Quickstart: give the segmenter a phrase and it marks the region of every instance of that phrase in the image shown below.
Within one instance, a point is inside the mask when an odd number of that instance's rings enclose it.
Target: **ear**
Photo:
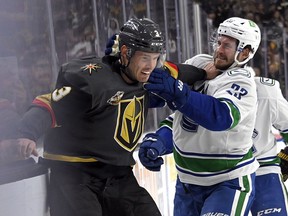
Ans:
[[[239,61],[243,61],[247,58],[249,57],[250,49],[249,48],[245,48],[242,50],[243,51],[239,53],[239,58],[238,56]]]
[[[128,59],[127,55],[128,53],[128,49],[126,45],[122,45],[120,49],[121,59],[122,65],[128,65],[129,60]]]
[[[127,53],[128,49],[126,45],[122,45],[120,48],[120,51],[122,55],[127,55]]]

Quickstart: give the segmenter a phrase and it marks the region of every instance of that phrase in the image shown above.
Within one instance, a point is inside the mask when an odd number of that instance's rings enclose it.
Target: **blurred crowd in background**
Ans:
[[[286,0],[235,0],[208,0],[206,1],[197,1],[201,7],[207,14],[207,15],[212,22],[215,28],[228,17],[235,16],[246,18],[255,21],[261,29],[262,35],[262,48],[258,51],[253,65],[259,75],[264,76],[265,67],[263,55],[266,51],[264,49],[263,42],[267,43],[268,61],[268,77],[282,81],[283,85],[283,74],[280,73],[284,71],[284,58],[282,53],[283,49],[288,53],[288,1]]]
[[[178,18],[180,10],[174,0],[159,1],[145,0],[49,0],[42,1],[33,0],[2,0],[0,4],[0,97],[10,100],[19,114],[24,113],[34,97],[52,90],[59,66],[70,59],[92,54],[102,56],[104,52],[107,39],[119,30],[124,21],[134,16],[139,18],[149,17],[159,23],[161,28],[165,28],[165,18],[168,31],[162,30],[165,32],[168,44],[167,50],[170,55],[170,60],[181,62],[180,55],[179,41],[182,37],[178,30]],[[199,4],[204,22],[211,23],[211,28],[216,28],[224,20],[232,16],[237,16],[254,20],[261,28],[263,40],[252,65],[258,75],[266,76],[280,80],[284,95],[288,94],[285,90],[285,72],[288,66],[286,56],[288,52],[288,0],[282,0],[208,0],[204,1],[198,0],[187,0],[188,13],[193,12],[191,4]],[[162,10],[167,10],[166,18]],[[204,43],[208,43],[205,38]]]

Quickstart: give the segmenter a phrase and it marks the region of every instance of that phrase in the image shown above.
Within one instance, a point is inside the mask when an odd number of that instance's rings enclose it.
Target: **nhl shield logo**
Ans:
[[[118,113],[116,130],[115,131],[114,138],[119,145],[128,151],[132,151],[136,147],[141,136],[143,132],[144,126],[144,96],[140,97],[134,97],[133,99],[125,100],[121,100],[121,101],[118,105]]]

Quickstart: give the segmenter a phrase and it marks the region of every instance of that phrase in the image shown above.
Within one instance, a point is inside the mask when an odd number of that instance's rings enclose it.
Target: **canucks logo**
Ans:
[[[272,86],[276,85],[275,84],[275,80],[269,78],[261,77],[260,78],[260,82],[265,85]]]
[[[115,131],[114,138],[119,145],[125,149],[129,151],[131,151],[136,147],[141,136],[143,132],[144,124],[144,96],[140,97],[134,97],[133,99],[125,100],[121,100],[118,106],[118,113],[116,129]]]
[[[249,78],[251,77],[251,73],[247,70],[238,69],[240,70],[235,69],[237,70],[232,70],[227,72],[228,75],[231,76],[241,75]]]

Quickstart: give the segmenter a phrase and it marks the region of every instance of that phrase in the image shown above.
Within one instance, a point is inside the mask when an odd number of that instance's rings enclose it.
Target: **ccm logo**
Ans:
[[[280,213],[282,209],[280,208],[270,208],[272,209],[268,209],[260,211],[257,213],[257,216],[267,215],[273,213]]]

